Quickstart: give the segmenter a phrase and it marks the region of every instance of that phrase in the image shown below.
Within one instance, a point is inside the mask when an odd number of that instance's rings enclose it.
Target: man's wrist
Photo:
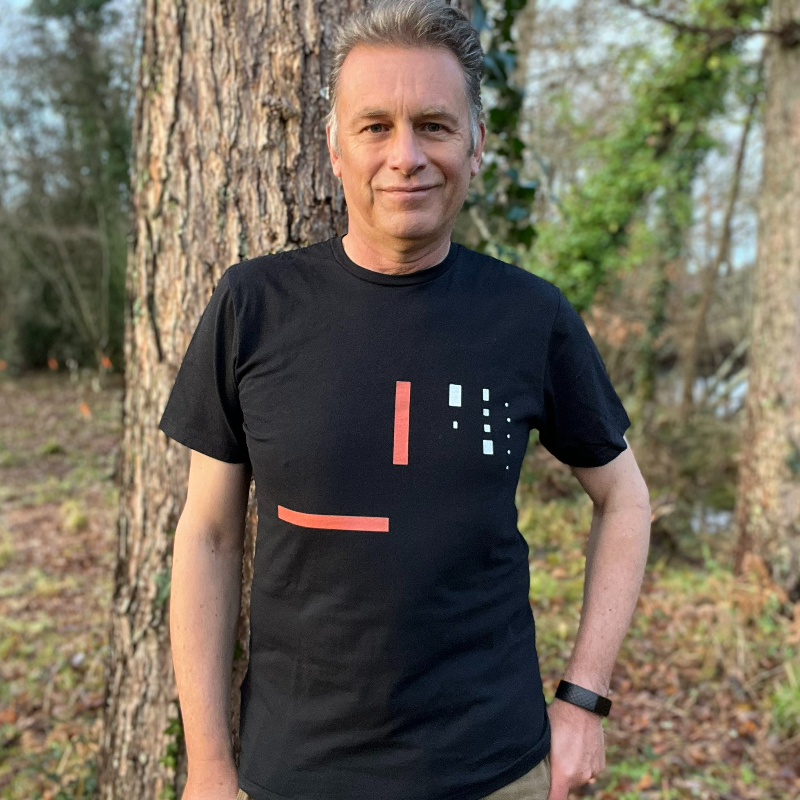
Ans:
[[[223,774],[230,772],[237,772],[237,768],[235,762],[232,752],[231,753],[218,756],[190,757],[187,760],[187,771],[196,777],[201,778]]]
[[[566,670],[562,679],[594,692],[602,696],[608,696],[609,686],[608,681],[599,676],[591,674],[578,672],[574,672]]]
[[[556,696],[551,702],[551,706],[558,704],[562,705],[570,714],[574,714],[573,718],[577,720],[579,718],[589,721],[591,720],[598,721],[602,720],[602,717],[590,710]]]

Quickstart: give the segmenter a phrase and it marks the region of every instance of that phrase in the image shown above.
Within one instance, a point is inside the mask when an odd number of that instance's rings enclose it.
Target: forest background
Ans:
[[[742,468],[758,461],[749,411],[759,304],[758,276],[771,256],[759,241],[759,216],[769,212],[764,162],[769,45],[795,53],[800,36],[763,0],[474,0],[469,6],[486,51],[487,154],[455,229],[454,240],[517,264],[559,285],[583,316],[633,423],[628,436],[652,494],[651,554],[641,597],[612,682],[613,715],[606,721],[607,769],[575,795],[603,798],[800,798],[800,517],[785,512],[772,538],[761,537],[742,498],[763,492],[796,497],[800,468],[797,407],[762,422],[790,444],[780,472]],[[5,0],[0,9],[0,554],[0,798],[110,797],[110,763],[122,744],[108,736],[120,681],[141,696],[144,680],[116,644],[126,567],[120,544],[126,508],[126,403],[126,334],[156,301],[130,281],[143,213],[135,201],[156,171],[136,159],[134,130],[149,5],[130,0]],[[530,545],[532,604],[548,700],[563,670],[580,617],[585,546],[592,506],[567,468],[538,446],[534,430],[519,487],[520,529]],[[142,796],[179,797],[185,770],[179,709],[167,674],[156,758],[145,757],[137,785]],[[146,580],[158,613],[150,628],[164,631],[169,595],[169,548]],[[781,351],[800,353],[797,327],[787,325]],[[794,218],[800,225],[800,177],[795,177]],[[240,236],[233,261],[254,255]],[[800,6],[793,0],[778,5],[800,21]],[[190,332],[197,316],[181,321]]]

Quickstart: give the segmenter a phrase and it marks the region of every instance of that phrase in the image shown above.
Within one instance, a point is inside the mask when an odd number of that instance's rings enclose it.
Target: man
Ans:
[[[328,140],[333,171],[342,181],[348,208],[348,233],[321,243],[232,265],[223,273],[190,343],[159,428],[192,449],[188,494],[175,537],[170,619],[173,654],[189,761],[185,800],[265,800],[559,800],[605,768],[602,720],[613,665],[636,603],[649,546],[649,494],[623,434],[630,424],[584,323],[557,287],[534,275],[451,242],[452,226],[480,163],[486,129],[480,115],[481,50],[477,34],[462,15],[438,0],[402,0],[377,4],[340,31],[331,71]],[[529,599],[528,547],[516,526],[515,490],[530,431],[535,427],[548,450],[569,465],[594,503],[581,627],[558,697],[545,705]],[[259,517],[252,590],[250,660],[242,691],[240,762],[235,767],[228,732],[231,664],[240,593],[243,523],[251,474],[255,477]]]

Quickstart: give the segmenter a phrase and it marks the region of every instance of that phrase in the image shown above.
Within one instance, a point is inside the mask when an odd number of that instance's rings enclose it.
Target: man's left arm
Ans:
[[[648,555],[651,515],[649,492],[629,446],[608,464],[598,467],[570,467],[593,502],[594,512],[587,544],[583,604],[576,642],[563,678],[602,695],[607,695],[614,664],[637,603]],[[569,789],[582,785],[605,768],[605,759],[601,716],[555,697],[548,709],[551,726],[551,759],[552,777],[550,800],[565,798]]]

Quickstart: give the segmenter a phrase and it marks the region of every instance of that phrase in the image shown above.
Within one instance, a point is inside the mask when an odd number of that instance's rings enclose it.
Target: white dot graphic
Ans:
[[[454,429],[458,428],[458,422],[454,420],[453,423],[453,427]]]
[[[511,452],[511,450],[507,450],[507,453],[510,454]]]
[[[507,422],[511,422],[511,419],[509,418],[507,418]]]

